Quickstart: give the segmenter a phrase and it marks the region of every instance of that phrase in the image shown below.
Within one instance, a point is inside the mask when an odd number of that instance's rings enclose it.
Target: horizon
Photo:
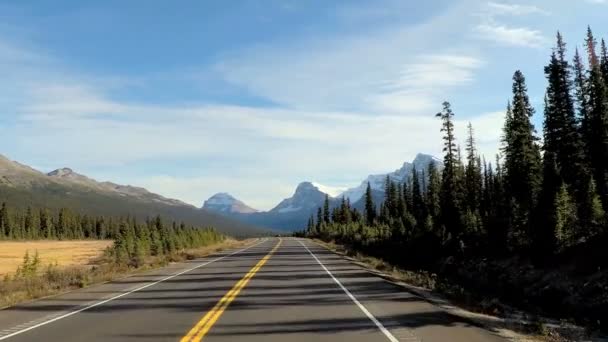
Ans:
[[[261,3],[251,0],[228,4],[185,2],[179,7],[145,2],[85,4],[64,1],[39,4],[16,3],[0,5],[4,18],[0,31],[0,87],[4,96],[0,104],[1,154],[39,170],[54,170],[61,164],[96,180],[132,185],[200,207],[209,196],[224,191],[254,208],[266,211],[293,193],[295,186],[306,179],[330,188],[348,188],[359,185],[366,175],[389,172],[420,152],[441,158],[440,121],[433,117],[445,99],[453,104],[459,142],[464,142],[465,125],[472,121],[480,151],[491,161],[498,150],[505,108],[511,93],[511,76],[518,68],[525,73],[535,114],[536,131],[541,132],[542,100],[547,85],[542,67],[548,63],[557,29],[565,36],[570,60],[576,46],[580,48],[588,24],[599,38],[608,38],[604,23],[608,0],[563,1],[437,1],[427,4],[411,4],[390,0],[370,5],[362,1],[321,2],[274,1]]]
[[[356,184],[351,184],[347,187],[341,188],[329,187],[311,180],[303,180],[294,185],[291,195],[293,195],[299,186],[304,183],[309,183],[316,187],[320,191],[330,196],[330,198],[339,199],[345,191],[357,187],[362,184],[368,177],[376,175],[382,175],[399,170],[399,168],[394,170],[385,172],[380,174],[370,174],[364,177]],[[29,165],[24,164],[19,161],[0,153],[0,157],[5,158],[10,161],[32,169],[44,175],[48,176],[52,173],[62,170],[69,170],[69,171],[79,175],[84,176],[98,183],[110,182],[125,186],[143,187],[137,184],[124,184],[102,179],[93,178],[86,174],[84,174],[68,166],[65,166],[45,171]],[[259,209],[249,205],[247,202],[239,198],[228,192],[222,191],[210,195],[208,198],[203,199],[201,203],[190,203],[177,198],[172,198],[159,193],[157,194],[170,199],[178,200],[198,208],[202,208],[205,202],[211,198],[220,195],[227,195],[247,205],[260,212],[267,212],[275,207],[283,200],[290,197],[287,197],[282,199],[271,207],[267,209]],[[419,152],[416,156],[421,155],[430,157],[436,160],[441,161],[438,157],[428,154]],[[400,168],[408,163],[412,163],[415,159],[411,161],[406,161],[401,164]],[[155,192],[145,188],[144,189],[153,193]]]

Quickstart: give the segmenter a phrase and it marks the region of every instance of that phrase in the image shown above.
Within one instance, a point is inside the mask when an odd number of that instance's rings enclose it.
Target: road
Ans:
[[[233,250],[199,260],[174,264],[156,271],[18,306],[0,311],[0,341],[205,341],[214,342],[237,341],[257,342],[290,341],[408,341],[451,341],[455,342],[504,341],[500,337],[471,323],[453,316],[316,244],[309,240],[286,238],[273,238],[260,241],[244,250]]]

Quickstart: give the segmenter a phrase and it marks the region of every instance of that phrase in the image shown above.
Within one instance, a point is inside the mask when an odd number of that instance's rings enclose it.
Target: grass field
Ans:
[[[83,241],[0,241],[0,276],[14,273],[22,263],[24,256],[27,250],[32,257],[38,251],[42,266],[56,263],[60,266],[81,265],[86,265],[102,254],[105,249],[113,243],[111,240],[87,240]]]

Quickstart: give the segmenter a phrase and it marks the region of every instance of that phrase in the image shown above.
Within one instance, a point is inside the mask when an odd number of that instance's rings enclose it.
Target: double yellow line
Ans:
[[[239,282],[235,284],[231,290],[223,296],[217,304],[208,312],[203,317],[180,341],[182,342],[201,341],[215,323],[230,304],[238,295],[242,289],[246,286],[251,279],[262,267],[266,263],[279,247],[282,242],[281,238],[275,247],[251,269],[249,271]]]

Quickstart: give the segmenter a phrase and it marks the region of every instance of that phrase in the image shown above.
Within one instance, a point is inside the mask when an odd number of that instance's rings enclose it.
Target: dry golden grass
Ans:
[[[81,241],[0,241],[0,276],[14,273],[22,263],[27,250],[32,258],[37,250],[42,265],[55,264],[59,266],[87,265],[102,255],[105,249],[112,245],[113,241],[109,240],[85,240]]]
[[[192,259],[201,258],[211,254],[219,252],[223,250],[230,249],[242,248],[255,242],[257,239],[236,240],[231,238],[227,238],[220,243],[198,248],[185,250],[180,254],[187,259]]]

